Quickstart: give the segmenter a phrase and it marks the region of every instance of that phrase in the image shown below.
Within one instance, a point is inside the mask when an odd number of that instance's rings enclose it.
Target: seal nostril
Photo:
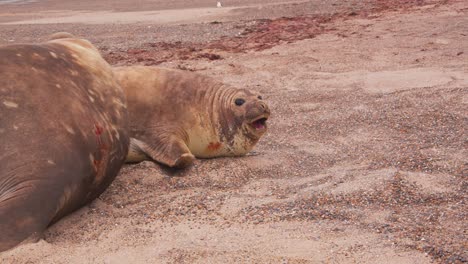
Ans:
[[[266,106],[268,105],[262,102],[260,105],[263,112],[269,114],[270,114],[270,110],[268,106]]]

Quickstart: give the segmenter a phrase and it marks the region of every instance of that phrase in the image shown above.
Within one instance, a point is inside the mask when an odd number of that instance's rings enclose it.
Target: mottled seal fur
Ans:
[[[65,39],[56,39],[40,44],[25,44],[0,47],[0,232],[0,252],[13,247],[29,237],[39,234],[48,226],[74,210],[96,198],[113,180],[124,162],[128,151],[129,139],[126,126],[127,114],[124,95],[113,74],[112,69],[102,58],[92,44],[85,40],[66,35]]]
[[[224,156],[240,156],[249,152],[267,130],[266,120],[271,116],[269,108],[260,95],[252,91],[231,87],[204,76],[184,71],[167,69],[156,67],[134,66],[132,67],[115,67],[114,71],[127,97],[129,116],[129,125],[131,140],[130,150],[127,158],[127,162],[136,162],[149,158],[171,167],[185,167],[191,164],[195,158],[208,158]]]

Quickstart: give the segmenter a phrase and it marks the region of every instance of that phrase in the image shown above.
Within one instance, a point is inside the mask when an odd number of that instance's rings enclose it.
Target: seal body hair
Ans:
[[[67,32],[57,32],[55,33],[48,37],[50,38],[47,40],[52,40],[68,38],[76,38],[75,36]]]
[[[124,162],[128,151],[129,139],[126,126],[127,116],[124,94],[115,79],[111,68],[102,58],[97,50],[87,40],[72,38],[52,40],[41,44],[25,44],[0,47],[0,156],[0,252],[11,248],[29,237],[41,234],[46,227],[100,195],[115,177]]]
[[[133,162],[148,158],[158,161],[171,167],[184,167],[191,164],[194,158],[210,158],[224,156],[240,156],[249,152],[266,130],[266,126],[264,122],[270,116],[270,110],[257,93],[244,89],[238,89],[224,84],[207,77],[189,72],[156,67],[134,66],[132,67],[116,67],[114,71],[127,97],[129,113],[129,126],[132,139],[127,161]],[[255,129],[250,123],[262,119],[263,128]],[[235,100],[244,100],[243,105],[235,105]]]

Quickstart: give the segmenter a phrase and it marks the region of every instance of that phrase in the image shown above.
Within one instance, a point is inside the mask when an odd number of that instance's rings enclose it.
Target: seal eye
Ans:
[[[260,96],[256,97],[260,100],[262,100],[262,96],[258,95]]]
[[[235,100],[235,104],[238,106],[240,106],[244,104],[245,102],[245,100],[240,98],[239,98]]]

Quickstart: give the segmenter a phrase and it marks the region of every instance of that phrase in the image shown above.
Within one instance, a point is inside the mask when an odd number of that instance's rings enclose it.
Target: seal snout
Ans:
[[[252,126],[257,130],[262,130],[266,129],[266,122],[268,118],[267,117],[263,117],[261,118],[260,118],[252,122],[251,125]]]
[[[270,114],[270,110],[268,106],[266,105],[267,104],[261,101],[258,101],[259,108],[263,109],[264,113],[269,115]]]
[[[249,125],[255,134],[260,136],[265,132],[266,132],[267,127],[267,123],[266,123],[270,115],[270,110],[267,104],[262,101],[258,100],[256,100],[251,106],[248,114],[251,118],[250,117]]]

